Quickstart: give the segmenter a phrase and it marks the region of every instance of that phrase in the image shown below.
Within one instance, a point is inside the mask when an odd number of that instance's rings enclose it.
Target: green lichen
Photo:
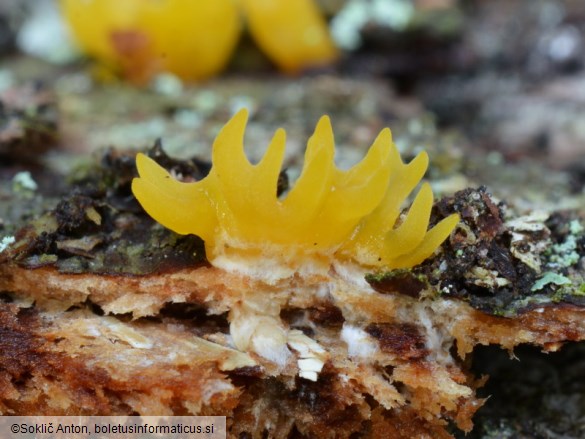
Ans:
[[[560,286],[572,285],[572,281],[567,277],[557,273],[551,271],[543,273],[542,277],[535,282],[531,289],[532,292],[538,291],[542,289],[547,285],[552,284]]]
[[[0,241],[0,253],[1,253],[6,250],[9,246],[15,242],[16,240],[14,236],[4,236]]]
[[[17,173],[12,180],[12,189],[13,193],[21,197],[26,198],[31,198],[34,196],[34,192],[39,188],[37,184],[32,177],[30,172],[26,171]]]
[[[582,233],[585,229],[582,225],[579,220],[572,220],[569,226],[570,233],[574,235],[578,235]]]
[[[549,258],[549,267],[554,268],[567,268],[573,266],[579,261],[580,257],[577,251],[577,240],[582,236],[584,228],[578,220],[572,220],[569,225],[569,233],[563,242],[554,245],[548,250],[547,255]]]

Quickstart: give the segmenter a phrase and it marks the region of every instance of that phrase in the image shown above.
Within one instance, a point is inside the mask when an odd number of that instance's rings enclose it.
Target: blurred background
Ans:
[[[91,108],[95,126],[121,108],[106,93],[126,82],[149,94],[165,95],[167,107],[162,115],[159,102],[145,102],[144,112],[154,111],[155,116],[128,114],[123,122],[140,126],[139,133],[128,133],[124,143],[140,143],[155,135],[179,136],[177,127],[162,128],[168,120],[191,129],[215,112],[234,112],[234,107],[249,106],[265,119],[269,112],[277,125],[294,116],[299,107],[306,106],[311,113],[302,112],[310,126],[322,112],[350,112],[354,117],[384,126],[404,117],[411,119],[428,110],[438,127],[456,127],[478,147],[500,152],[509,160],[529,155],[558,168],[572,165],[585,151],[585,134],[578,121],[585,93],[582,77],[585,49],[583,37],[585,10],[580,1],[542,1],[496,0],[488,2],[467,0],[304,0],[296,2],[239,0],[220,0],[211,5],[177,0],[78,1],[74,0],[1,0],[0,5],[0,90],[4,91],[31,80],[42,81],[63,97],[62,111],[73,111],[78,117]],[[109,134],[103,129],[96,139],[88,138],[85,128],[78,148],[116,143],[123,128]],[[172,149],[187,142],[169,138]],[[132,106],[126,95],[117,95],[128,106]],[[66,133],[72,120],[64,116]]]
[[[407,160],[425,148],[432,159],[428,175],[438,196],[485,184],[494,195],[519,211],[582,208],[585,174],[585,8],[582,0],[217,0],[210,2],[179,0],[0,0],[0,181],[54,195],[62,182],[88,163],[103,159],[104,151],[146,150],[159,138],[170,157],[209,160],[212,140],[229,117],[244,106],[251,112],[245,143],[250,158],[258,160],[276,128],[285,127],[288,136],[286,165],[293,180],[308,138],[321,114],[330,114],[336,137],[339,165],[345,168],[360,159],[382,127],[391,126],[395,142]],[[476,365],[477,373],[488,372],[493,376],[488,393],[494,395],[479,413],[472,437],[583,437],[585,433],[585,382],[562,368],[583,360],[583,348],[577,345],[548,357],[526,349],[523,364],[511,368],[506,357],[480,351],[477,358],[501,358],[488,366]],[[510,394],[496,384],[519,382],[526,384]],[[529,391],[537,383],[545,383],[539,392]],[[31,180],[14,181],[27,172]]]

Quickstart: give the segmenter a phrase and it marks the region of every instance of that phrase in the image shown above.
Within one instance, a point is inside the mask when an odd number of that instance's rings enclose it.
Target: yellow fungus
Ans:
[[[239,0],[248,24],[249,30],[259,47],[284,71],[293,73],[307,67],[328,64],[337,57],[337,50],[332,41],[325,22],[313,0]]]
[[[423,184],[407,214],[401,218],[401,206],[420,181],[428,165],[428,156],[423,152],[408,164],[403,163],[388,129],[382,130],[362,161],[345,172],[334,165],[335,148],[332,128],[328,116],[322,117],[308,142],[302,171],[297,181],[288,193],[279,198],[277,194],[277,182],[285,151],[285,133],[281,128],[276,132],[262,160],[253,166],[245,156],[243,141],[248,112],[242,110],[233,117],[219,133],[213,145],[211,171],[203,180],[190,183],[179,182],[155,162],[143,154],[137,156],[138,178],[134,179],[132,189],[139,202],[156,221],[180,234],[194,233],[204,239],[208,259],[213,263],[216,258],[260,257],[300,266],[308,260],[351,260],[367,267],[401,268],[415,266],[430,256],[448,236],[460,219],[456,214],[449,216],[427,231],[434,196],[428,184]]]
[[[88,53],[106,64],[121,69],[126,77],[137,82],[144,82],[156,73],[164,71],[173,73],[187,80],[205,79],[220,72],[227,63],[237,43],[241,30],[241,18],[233,0],[194,1],[182,0],[61,0],[62,10],[79,45]]]
[[[201,80],[219,73],[227,64],[240,36],[242,25],[241,14],[247,18],[250,31],[258,44],[281,69],[288,72],[295,72],[308,67],[329,63],[336,58],[337,52],[330,38],[326,24],[312,0],[216,0],[210,1],[178,0],[61,0],[62,11],[69,24],[75,38],[83,50],[107,66],[120,70],[125,77],[135,82],[144,83],[158,72],[170,72],[186,80]]]

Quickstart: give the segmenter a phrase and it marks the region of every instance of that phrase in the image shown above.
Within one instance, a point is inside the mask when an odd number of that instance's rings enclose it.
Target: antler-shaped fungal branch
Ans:
[[[362,161],[347,171],[339,170],[334,163],[334,139],[329,117],[322,116],[307,146],[303,169],[295,185],[282,199],[277,196],[277,184],[285,149],[285,131],[278,129],[259,164],[252,165],[245,155],[243,141],[248,112],[243,109],[225,125],[213,143],[212,170],[203,180],[192,183],[179,182],[153,160],[142,154],[137,155],[138,178],[134,179],[132,189],[139,202],[156,221],[180,234],[196,234],[204,240],[208,259],[212,264],[217,257],[256,256],[291,262],[291,258],[314,258],[349,258],[363,265],[393,268],[414,266],[430,256],[452,231],[459,219],[457,215],[451,215],[427,232],[433,197],[430,186],[424,183],[405,218],[397,228],[402,204],[422,178],[428,165],[428,156],[423,152],[407,165],[403,163],[393,142],[389,128],[382,130]]]

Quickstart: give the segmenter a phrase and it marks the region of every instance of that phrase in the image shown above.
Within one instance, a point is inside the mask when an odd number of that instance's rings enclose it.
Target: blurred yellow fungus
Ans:
[[[186,80],[199,80],[215,75],[225,67],[237,43],[241,29],[241,20],[233,0],[194,1],[181,0],[61,0],[62,10],[79,45],[89,54],[107,64],[121,69],[126,77],[137,82],[144,82],[157,72],[170,72]]]
[[[62,11],[77,42],[86,53],[94,57],[108,67],[119,70],[129,81],[144,83],[157,73],[166,72],[174,74],[185,80],[202,80],[217,74],[225,67],[236,46],[241,33],[242,15],[247,17],[251,33],[259,45],[274,62],[284,71],[293,72],[309,67],[328,63],[336,57],[336,51],[330,38],[326,24],[312,0],[223,0],[203,1],[181,0],[61,0]]]
[[[337,50],[334,45],[325,22],[313,0],[239,0],[244,12],[250,32],[258,45],[273,61],[281,69],[286,72],[294,73],[308,66],[318,66],[328,64],[337,58]]]
[[[423,152],[408,164],[403,163],[393,142],[389,128],[382,130],[362,161],[346,171],[339,170],[334,163],[334,137],[329,118],[323,115],[307,145],[303,168],[297,181],[288,193],[279,198],[277,194],[277,184],[285,149],[285,131],[277,130],[262,160],[253,166],[245,155],[243,141],[248,112],[241,110],[221,130],[213,145],[211,171],[203,180],[190,183],[179,182],[153,160],[142,154],[137,155],[138,176],[132,183],[133,193],[149,215],[166,227],[180,234],[195,234],[204,239],[208,261],[263,258],[290,266],[301,266],[307,261],[351,260],[367,267],[399,268],[415,266],[431,255],[448,236],[458,222],[458,215],[448,216],[427,232],[433,199],[429,184],[423,184],[406,216],[401,216],[402,204],[420,181],[428,165],[427,155]]]

